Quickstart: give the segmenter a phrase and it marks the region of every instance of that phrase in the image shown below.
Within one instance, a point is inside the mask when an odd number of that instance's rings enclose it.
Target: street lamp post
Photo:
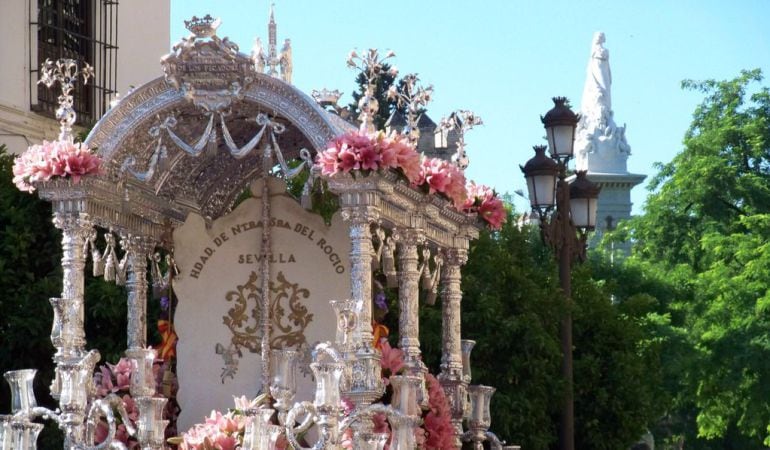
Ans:
[[[547,132],[548,146],[534,146],[535,154],[521,169],[526,178],[531,207],[539,215],[541,232],[544,242],[553,249],[558,258],[560,284],[567,303],[567,311],[562,321],[560,332],[562,354],[562,375],[566,385],[559,429],[559,450],[574,450],[574,399],[573,388],[571,271],[573,260],[584,261],[586,254],[586,234],[595,228],[596,206],[600,188],[586,179],[586,171],[578,171],[573,181],[568,183],[566,171],[568,164],[573,155],[575,131],[579,118],[567,105],[564,97],[553,98],[555,106],[541,119]],[[545,154],[546,148],[550,148],[550,157]]]

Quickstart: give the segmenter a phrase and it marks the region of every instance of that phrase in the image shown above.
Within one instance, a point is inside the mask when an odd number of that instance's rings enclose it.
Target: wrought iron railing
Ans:
[[[94,67],[95,75],[88,85],[76,92],[74,106],[80,126],[92,124],[106,112],[110,101],[116,93],[117,75],[117,64],[118,0],[38,0],[37,14],[31,14],[30,29],[30,91],[31,109],[44,115],[53,117],[58,104],[55,92],[37,84],[40,75],[39,68],[46,59],[55,60],[62,58],[67,58],[89,63]]]

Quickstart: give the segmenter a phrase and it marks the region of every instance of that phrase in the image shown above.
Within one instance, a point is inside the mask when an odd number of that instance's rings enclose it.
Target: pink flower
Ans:
[[[444,391],[437,379],[431,374],[426,374],[426,383],[428,388],[430,409],[424,419],[424,426],[426,434],[425,447],[428,450],[452,450],[456,449],[454,434],[454,429],[451,419],[451,414],[447,400]]]
[[[132,421],[136,421],[138,419],[139,413],[138,407],[137,407],[135,402],[131,396],[125,393],[122,398],[124,406],[129,417]]]
[[[285,436],[285,435],[282,434],[277,437],[275,444],[275,449],[278,450],[286,450],[289,446],[289,444],[288,440]]]
[[[76,184],[83,175],[99,173],[101,159],[90,151],[84,144],[75,144],[68,142],[53,141],[53,142],[44,141],[43,144],[30,146],[27,151],[15,160],[13,170],[14,177],[13,181],[20,190],[30,192],[34,191],[34,183],[49,180],[54,177],[71,177]]]
[[[101,421],[97,424],[94,436],[94,442],[97,444],[102,443],[107,437],[109,433],[109,428],[106,422]]]
[[[340,446],[344,449],[353,449],[354,445],[353,440],[353,430],[349,427],[346,428],[341,437]]]
[[[355,170],[360,169],[360,163],[356,154],[355,150],[347,146],[343,146],[343,148],[339,151],[338,155],[339,161],[339,169],[346,173]]]
[[[95,374],[94,379],[97,390],[97,395],[102,398],[106,397],[107,395],[115,389],[112,380],[112,374],[110,370],[105,366],[101,366],[98,373]]]
[[[399,145],[397,141],[397,135],[393,138],[386,137],[383,133],[379,133],[377,139],[377,145],[380,154],[382,167],[387,168],[397,168],[398,166]]]
[[[115,387],[113,388],[113,392],[120,390],[127,390],[130,386],[130,379],[132,367],[132,361],[126,358],[121,358],[116,365],[107,364],[115,377]]]
[[[373,418],[373,432],[378,433],[390,433],[390,428],[389,424],[387,420],[387,416],[383,413],[378,413],[373,415],[372,420]]]
[[[379,163],[381,159],[375,148],[371,146],[367,146],[359,150],[358,160],[360,161],[360,165],[361,169],[366,170],[373,170],[375,171],[379,169]]]
[[[71,176],[74,183],[78,183],[82,176],[93,173],[98,173],[101,161],[98,157],[89,152],[87,148],[81,144],[77,144],[74,151],[71,150],[63,155],[62,160],[64,164],[64,172]]]
[[[484,200],[478,210],[478,215],[489,224],[490,228],[494,230],[499,230],[506,221],[506,212],[502,201],[496,197],[492,197]]]
[[[425,158],[422,162],[420,181],[420,184],[427,184],[429,188],[429,193],[444,193],[447,186],[450,181],[444,168],[447,166],[446,161],[436,158]]]
[[[373,134],[357,131],[338,136],[328,144],[327,149],[321,152],[316,158],[316,166],[320,168],[323,176],[332,176],[340,172],[346,173],[355,170],[377,171],[384,169],[400,169],[410,182],[414,182],[419,175],[419,155],[403,136],[396,134],[387,135],[382,132]]]
[[[382,338],[380,348],[382,353],[381,364],[383,371],[388,370],[390,375],[394,375],[404,368],[403,351],[397,348],[392,348],[386,338]]]
[[[467,188],[468,193],[468,197],[464,203],[462,210],[467,213],[477,213],[480,218],[486,221],[491,229],[496,230],[500,229],[506,220],[507,214],[502,200],[498,198],[494,190],[484,185],[477,185],[472,181]]]
[[[420,154],[410,146],[402,143],[403,144],[397,146],[398,153],[397,156],[399,166],[410,183],[415,183],[418,179],[420,175],[421,159]]]
[[[217,450],[235,450],[239,443],[237,438],[238,437],[219,432],[213,435],[211,439],[213,444],[213,448]]]
[[[316,164],[321,166],[322,175],[327,176],[333,175],[339,171],[338,150],[336,147],[332,147],[318,154]]]
[[[416,185],[428,184],[430,194],[439,193],[444,195],[452,201],[456,208],[460,209],[464,205],[467,195],[465,185],[465,177],[463,171],[455,165],[445,160],[434,158],[427,158],[422,161],[420,175],[417,179]]]

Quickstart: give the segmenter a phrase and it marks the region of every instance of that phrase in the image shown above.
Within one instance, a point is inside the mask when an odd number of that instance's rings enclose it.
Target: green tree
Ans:
[[[693,114],[693,121],[684,138],[684,148],[669,164],[659,165],[660,172],[652,179],[644,214],[625,224],[624,233],[635,242],[630,262],[677,288],[660,298],[662,309],[681,339],[685,365],[679,361],[668,361],[666,388],[674,400],[666,420],[678,426],[688,448],[706,449],[717,448],[758,449],[770,444],[768,396],[770,344],[767,340],[769,287],[768,283],[770,191],[770,92],[767,87],[755,87],[763,78],[759,70],[744,71],[734,80],[683,81],[683,88],[702,92],[705,97]]]
[[[499,232],[482,231],[479,239],[471,244],[468,262],[463,271],[463,336],[478,341],[472,355],[473,383],[497,387],[492,402],[492,429],[502,438],[528,449],[548,450],[556,444],[556,430],[563,390],[560,368],[561,360],[559,329],[566,305],[558,287],[558,278],[551,252],[543,246],[536,230],[517,228],[513,214]],[[654,325],[646,323],[644,314],[630,307],[627,311],[612,304],[606,284],[594,280],[589,267],[576,268],[574,288],[575,363],[577,448],[616,450],[629,447],[662,412],[658,402],[660,373],[659,345],[647,342],[647,329]],[[441,312],[438,306],[421,308],[421,344],[426,363],[434,370],[439,366],[441,334]]]

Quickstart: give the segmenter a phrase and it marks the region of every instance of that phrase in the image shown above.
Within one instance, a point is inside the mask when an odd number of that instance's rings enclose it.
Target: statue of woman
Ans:
[[[591,54],[587,70],[587,76],[583,94],[583,103],[590,99],[590,104],[599,105],[603,111],[611,111],[611,84],[612,82],[609,61],[609,51],[603,47],[605,40],[605,36],[603,32],[595,32],[593,40]]]

